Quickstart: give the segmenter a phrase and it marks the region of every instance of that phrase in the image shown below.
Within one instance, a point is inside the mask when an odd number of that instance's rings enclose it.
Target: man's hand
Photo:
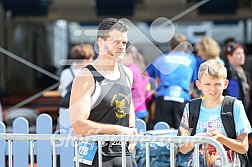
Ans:
[[[131,128],[122,126],[118,126],[117,128],[116,126],[118,133],[116,134],[121,135],[138,135],[138,133],[136,129],[135,128]]]
[[[138,133],[136,129],[134,128],[132,128],[120,126],[118,128],[117,126],[118,134],[119,135],[130,135],[130,136],[134,135],[138,135]],[[136,143],[137,142],[131,141],[130,140],[128,147],[129,151],[131,152],[135,149]]]

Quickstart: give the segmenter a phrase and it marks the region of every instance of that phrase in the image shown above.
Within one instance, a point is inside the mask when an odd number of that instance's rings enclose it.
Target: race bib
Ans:
[[[94,142],[80,142],[79,145],[79,162],[84,164],[91,165],[92,165],[92,163],[94,159],[97,149],[97,144]],[[73,161],[76,161],[76,157],[74,157]]]

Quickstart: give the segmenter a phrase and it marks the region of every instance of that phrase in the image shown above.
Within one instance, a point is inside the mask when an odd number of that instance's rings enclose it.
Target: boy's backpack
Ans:
[[[67,90],[67,94],[66,92],[65,96],[61,97],[60,102],[60,107],[69,108],[69,104],[71,92],[72,84],[73,84],[73,80],[75,76],[71,68],[69,66],[69,69],[71,73],[73,78],[71,82],[69,84],[66,89]]]
[[[225,130],[229,138],[236,139],[236,135],[235,124],[233,114],[233,106],[235,101],[235,97],[225,96],[222,104],[221,115],[221,119]],[[197,123],[198,121],[200,108],[202,100],[201,98],[196,98],[198,99],[194,99],[189,102],[189,128],[191,128],[192,129],[191,136],[195,135],[196,131]],[[240,154],[238,153],[241,163],[241,167],[252,167],[247,155],[248,154]]]

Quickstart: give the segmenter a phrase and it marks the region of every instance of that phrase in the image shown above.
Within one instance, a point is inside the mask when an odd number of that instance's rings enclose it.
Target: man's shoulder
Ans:
[[[90,80],[93,80],[93,76],[91,71],[87,68],[85,67],[86,68],[82,68],[77,74],[75,78],[75,80],[82,80],[82,82],[86,82]]]
[[[128,67],[122,64],[121,64],[123,69],[126,73],[127,75],[129,75],[127,74],[132,75],[132,70]]]
[[[131,84],[133,81],[133,74],[132,70],[128,67],[125,66],[121,64],[123,69],[128,77],[129,77],[130,81]]]

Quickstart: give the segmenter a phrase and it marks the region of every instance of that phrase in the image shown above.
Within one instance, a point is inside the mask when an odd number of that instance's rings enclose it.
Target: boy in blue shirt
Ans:
[[[211,137],[217,140],[222,144],[228,148],[227,153],[230,165],[240,167],[240,161],[236,152],[243,154],[248,151],[248,135],[251,131],[251,127],[245,112],[243,104],[240,100],[235,100],[233,108],[233,114],[235,125],[236,134],[237,138],[235,139],[228,138],[225,130],[220,116],[221,114],[222,102],[224,98],[222,94],[224,89],[226,89],[228,85],[227,75],[227,71],[225,67],[216,60],[209,60],[201,64],[198,75],[199,80],[196,81],[196,87],[203,92],[204,96],[201,103],[199,117],[196,129],[196,133],[195,136],[206,136]],[[189,123],[188,124],[189,117],[189,109],[187,104],[184,111],[179,129],[181,136],[190,136]],[[206,148],[207,152],[202,154],[207,154],[208,159],[205,159],[205,163],[207,163],[207,166],[220,166],[218,154],[219,153],[213,152],[215,149],[210,146]],[[186,153],[192,150],[194,145],[192,144],[183,144],[180,146],[180,150],[182,153]],[[189,166],[195,167],[195,161],[193,153],[188,163],[188,167]]]

